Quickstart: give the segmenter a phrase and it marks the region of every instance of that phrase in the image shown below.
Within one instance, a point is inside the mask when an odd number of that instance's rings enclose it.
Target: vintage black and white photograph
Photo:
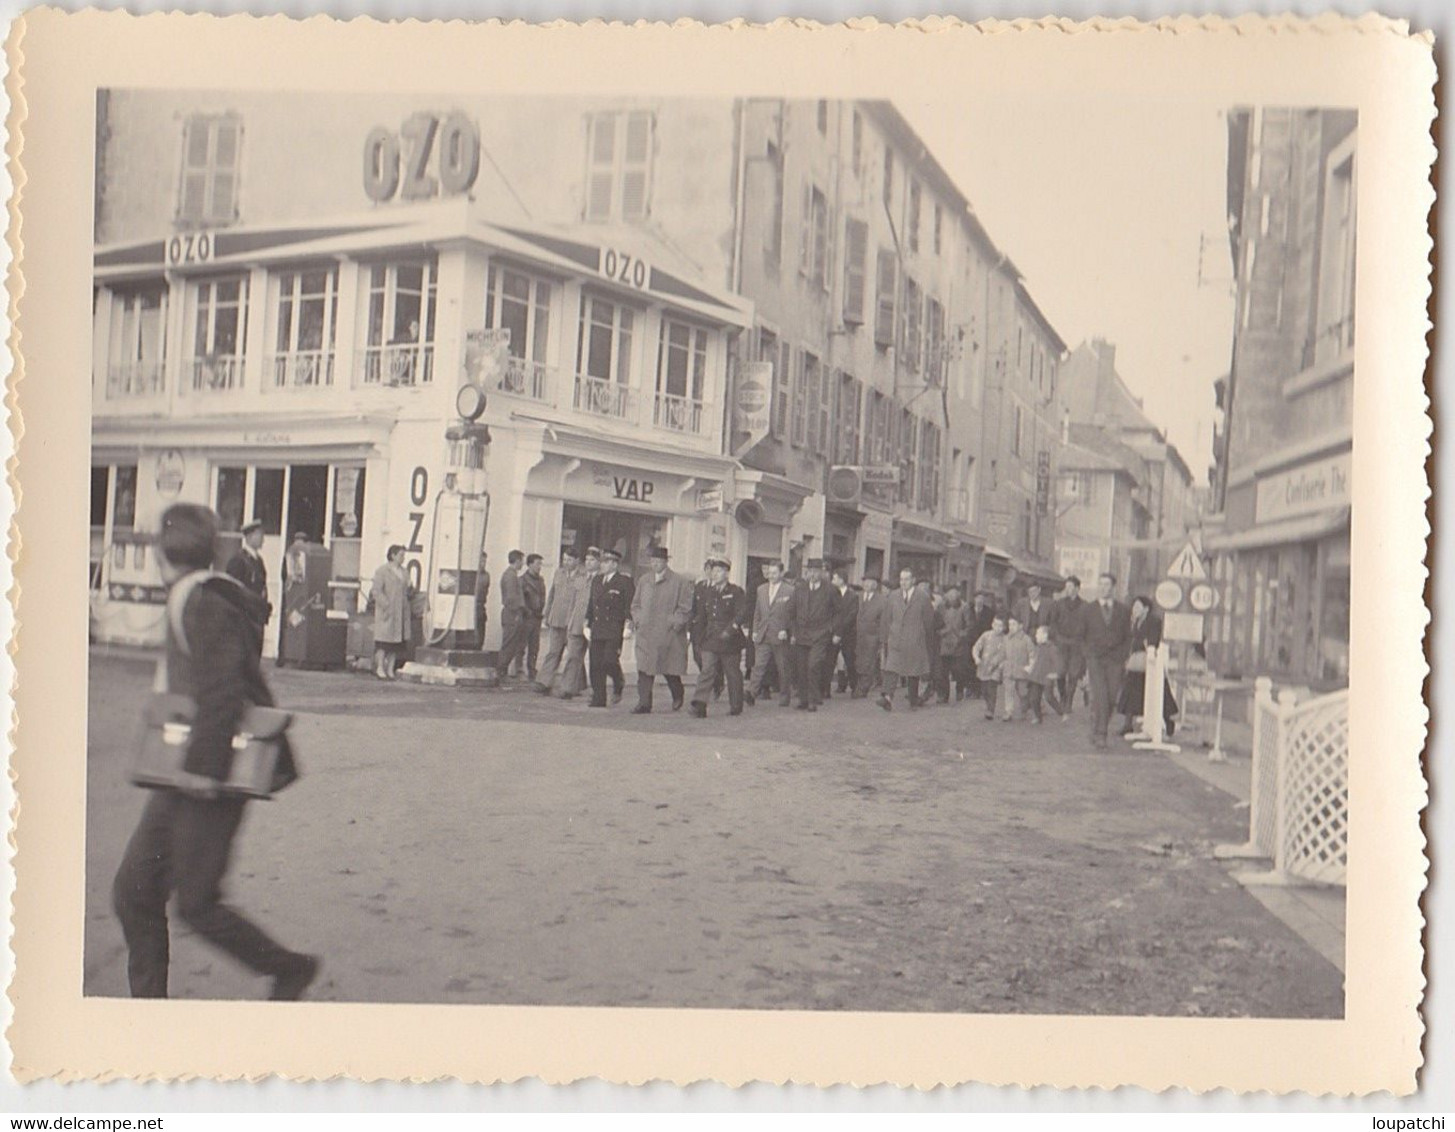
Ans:
[[[1217,1018],[1342,1019],[1348,815],[1352,451],[1359,114],[1349,107],[1123,95],[932,102],[875,98],[504,96],[104,88],[96,93],[84,953],[85,996]]]

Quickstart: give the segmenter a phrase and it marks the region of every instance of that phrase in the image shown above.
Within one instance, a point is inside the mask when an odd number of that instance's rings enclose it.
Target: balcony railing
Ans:
[[[160,395],[165,389],[165,371],[162,361],[129,361],[112,363],[108,369],[106,395],[111,399],[147,398]]]
[[[334,379],[334,355],[332,351],[318,350],[271,356],[267,359],[265,388],[269,391],[305,391],[331,387]]]
[[[576,375],[573,405],[576,410],[596,415],[630,421],[635,420],[637,403],[634,389],[616,382],[580,375]]]
[[[244,370],[242,357],[233,355],[214,355],[189,359],[186,364],[190,377],[189,387],[192,392],[203,394],[224,394],[239,391],[242,387]]]
[[[394,345],[365,347],[362,358],[359,383],[364,386],[416,386],[430,383],[432,379],[433,344],[406,343]]]
[[[701,401],[682,396],[658,392],[655,396],[653,422],[655,427],[671,431],[700,435],[706,422],[706,404]]]
[[[499,392],[543,403],[548,403],[552,400],[555,371],[540,362],[511,356],[496,386]]]

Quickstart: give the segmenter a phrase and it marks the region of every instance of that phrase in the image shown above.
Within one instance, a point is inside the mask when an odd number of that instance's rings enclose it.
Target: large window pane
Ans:
[[[216,507],[220,521],[220,529],[225,532],[239,531],[246,517],[244,513],[246,481],[247,473],[245,468],[237,467],[223,467],[218,470],[218,481]]]

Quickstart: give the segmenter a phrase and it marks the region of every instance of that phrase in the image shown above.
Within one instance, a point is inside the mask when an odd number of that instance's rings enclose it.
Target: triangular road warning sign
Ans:
[[[1203,563],[1193,544],[1190,540],[1173,560],[1167,571],[1167,577],[1175,579],[1197,581],[1205,580],[1208,576]]]

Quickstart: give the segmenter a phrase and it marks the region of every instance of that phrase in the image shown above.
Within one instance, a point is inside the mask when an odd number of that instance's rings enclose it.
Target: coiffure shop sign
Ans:
[[[1256,519],[1259,523],[1309,514],[1351,504],[1351,473],[1352,453],[1346,451],[1338,455],[1303,464],[1286,471],[1260,478],[1257,487]]]

